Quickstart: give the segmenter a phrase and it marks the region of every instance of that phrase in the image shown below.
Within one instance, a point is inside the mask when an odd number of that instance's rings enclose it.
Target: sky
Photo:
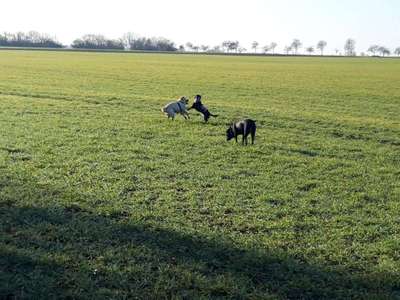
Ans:
[[[365,52],[370,45],[375,44],[383,45],[392,49],[400,47],[400,0],[200,0],[108,0],[1,0],[0,5],[1,13],[0,24],[0,32],[28,31],[32,30],[52,34],[62,43],[69,44],[76,38],[88,33],[102,34],[110,38],[117,38],[128,32],[133,32],[139,36],[164,37],[172,40],[178,45],[188,42],[199,45],[204,44],[214,46],[225,40],[238,40],[245,48],[250,49],[252,41],[258,41],[261,46],[274,42],[278,44],[277,50],[281,52],[285,45],[289,45],[294,38],[300,39],[304,47],[315,46],[319,40],[327,40],[327,53],[333,53],[334,49],[342,51],[346,38],[356,39],[356,52]]]

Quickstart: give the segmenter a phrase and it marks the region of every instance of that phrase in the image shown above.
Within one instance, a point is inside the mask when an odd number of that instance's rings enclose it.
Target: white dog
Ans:
[[[169,117],[167,118],[172,118],[173,121],[174,119],[176,114],[180,114],[184,116],[185,120],[186,119],[190,118],[186,106],[190,100],[185,97],[181,97],[180,100],[175,101],[171,102],[164,106],[161,110],[164,113]]]

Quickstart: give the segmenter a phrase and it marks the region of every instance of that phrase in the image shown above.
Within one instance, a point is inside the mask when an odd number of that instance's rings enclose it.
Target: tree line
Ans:
[[[184,45],[176,46],[174,42],[165,38],[159,37],[150,38],[138,36],[132,33],[126,33],[121,38],[115,39],[110,39],[102,35],[96,34],[88,34],[76,39],[68,46],[64,45],[48,34],[43,34],[35,31],[31,31],[27,33],[22,32],[12,33],[0,33],[0,46],[7,47],[31,47],[54,48],[63,48],[70,47],[76,49],[95,49],[156,51],[202,52],[213,53],[249,53],[249,51],[236,40],[227,40],[218,45],[211,47],[207,45],[198,45],[188,42]],[[260,47],[259,42],[255,41],[251,43],[251,48],[255,53],[272,54],[276,54],[277,42],[272,42]],[[325,40],[320,40],[314,45],[304,47],[304,52],[312,56],[317,50],[319,55],[323,55],[328,44]],[[300,50],[303,46],[302,42],[298,39],[294,39],[291,43],[283,47],[284,54],[289,55],[298,55]],[[385,46],[377,45],[371,45],[366,51],[374,56],[378,55],[383,56],[388,56],[392,54],[391,50]],[[356,56],[356,41],[353,39],[347,39],[343,48],[345,56]],[[400,56],[400,46],[393,51],[393,54]],[[338,48],[334,50],[336,55],[343,55]],[[360,54],[365,55],[362,51]]]
[[[39,33],[35,31],[31,31],[27,33],[22,32],[12,33],[0,33],[0,46],[5,47],[31,47],[54,48],[64,48],[69,47],[77,49],[100,49],[104,50],[108,49],[113,50],[126,50],[159,51],[177,51],[174,42],[164,38],[149,38],[137,36],[132,33],[128,33],[118,39],[111,39],[99,34],[88,34],[76,39],[69,45],[64,45],[49,35]]]
[[[0,33],[0,46],[7,47],[32,47],[53,48],[60,48],[65,47],[54,38],[49,35],[36,32],[37,31],[31,31],[27,33],[22,32],[12,33]]]
[[[71,45],[72,48],[81,49],[101,49],[124,50],[124,49],[131,50],[154,51],[178,51],[173,42],[167,39],[163,38],[154,38],[139,37],[131,33],[126,33],[122,38],[116,39],[108,39],[102,35],[89,34],[85,35],[80,38],[73,41]]]

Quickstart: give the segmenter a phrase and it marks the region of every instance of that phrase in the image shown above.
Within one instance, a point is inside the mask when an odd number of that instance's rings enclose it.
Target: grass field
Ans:
[[[325,58],[283,58],[170,55],[0,51],[0,298],[133,299],[177,298],[290,299],[400,299],[400,60]],[[165,103],[182,95],[192,96],[201,93],[206,105],[221,116],[205,124],[196,112],[188,122],[179,116],[174,122],[166,119],[159,110]],[[258,128],[255,146],[244,147],[225,140],[226,124],[243,116],[257,119]]]

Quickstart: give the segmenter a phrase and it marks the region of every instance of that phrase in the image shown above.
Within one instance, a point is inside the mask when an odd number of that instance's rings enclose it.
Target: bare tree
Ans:
[[[335,48],[337,49],[334,50],[336,55],[340,54],[339,53],[339,49]]]
[[[314,51],[314,47],[312,46],[308,47],[307,46],[306,50],[309,54],[310,56]]]
[[[390,50],[387,48],[383,46],[381,46],[378,48],[378,52],[380,52],[382,56],[389,55],[391,54]]]
[[[207,45],[201,45],[201,49],[204,53],[205,52],[209,49],[209,46]]]
[[[0,34],[0,46],[26,47],[31,47],[60,48],[65,47],[60,43],[53,37],[47,34],[40,33],[35,31],[31,31],[27,33],[22,32],[12,33],[6,33]]]
[[[272,42],[269,47],[270,49],[271,51],[272,49],[273,54],[275,54],[275,50],[277,46],[277,43],[273,42]]]
[[[298,49],[301,48],[302,44],[299,39],[294,39],[290,47],[293,49],[294,49],[296,55],[298,53]]]
[[[292,47],[290,46],[285,46],[284,51],[286,55],[290,55],[288,54],[292,51]]]
[[[193,50],[193,43],[189,42],[188,43],[187,41],[186,46],[188,50]]]
[[[319,49],[321,54],[322,55],[323,55],[325,47],[327,46],[327,42],[323,40],[319,41],[317,45],[317,49]]]
[[[229,52],[229,46],[231,42],[229,41],[223,41],[222,44],[222,48],[227,52]]]
[[[400,47],[399,47],[395,49],[394,54],[398,55],[399,57],[400,55]]]
[[[131,50],[158,51],[176,51],[177,49],[172,41],[161,37],[155,38],[137,37],[132,34],[127,34],[119,40],[110,40],[106,39],[102,36],[94,35],[90,35],[84,36],[80,39],[74,41],[72,47],[77,48],[83,48],[106,49],[118,49],[120,43],[123,48],[127,48]]]
[[[350,38],[346,40],[344,48],[345,52],[347,56],[355,56],[356,54],[355,49],[356,41],[353,39]]]
[[[217,53],[221,52],[221,48],[218,44],[217,46],[215,46],[209,51],[216,53]]]
[[[242,53],[247,51],[247,49],[243,47],[240,47],[237,49],[238,53]]]
[[[83,36],[82,37],[82,38],[74,40],[71,46],[74,48],[93,49],[119,49],[121,50],[125,48],[124,41],[123,39],[114,40],[110,39],[108,39],[102,35],[94,34],[87,34]],[[146,49],[140,49],[143,50],[148,50]]]
[[[257,47],[258,49],[259,43],[257,41],[253,41],[252,46],[252,50],[253,48],[256,54],[257,51]]]
[[[130,49],[131,47],[131,46],[138,37],[135,33],[131,32],[128,32],[123,35],[122,39],[124,46],[126,49]]]
[[[229,46],[228,46],[230,50],[238,52],[238,48],[240,47],[239,42],[240,41],[230,41]]]
[[[227,52],[234,51],[238,52],[239,45],[239,41],[233,41],[227,40],[222,43],[222,46]]]
[[[376,55],[376,54],[379,50],[380,46],[379,48],[379,45],[371,45],[368,49],[367,51],[371,53],[373,54],[371,55]]]
[[[268,53],[270,50],[270,45],[266,45],[262,47],[262,50],[264,53]]]

